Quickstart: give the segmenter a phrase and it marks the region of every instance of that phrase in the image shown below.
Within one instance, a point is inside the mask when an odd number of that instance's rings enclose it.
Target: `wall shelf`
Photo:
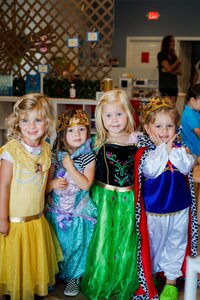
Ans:
[[[68,108],[73,106],[85,110],[88,115],[91,122],[91,131],[94,132],[94,110],[97,103],[97,101],[96,100],[86,99],[78,99],[58,98],[48,98],[52,101],[56,115],[58,115],[63,112]],[[22,97],[8,96],[0,96],[0,146],[4,145],[5,139],[5,129],[6,129],[4,125],[5,120],[8,115],[12,113],[14,103],[19,99]],[[52,137],[52,141],[53,141],[55,137],[55,133]]]

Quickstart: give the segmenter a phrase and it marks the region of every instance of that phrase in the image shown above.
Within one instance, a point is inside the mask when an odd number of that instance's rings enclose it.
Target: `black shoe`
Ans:
[[[68,279],[67,282],[66,286],[64,290],[64,295],[67,296],[74,296],[78,295],[80,290],[79,291],[80,280],[78,279]]]

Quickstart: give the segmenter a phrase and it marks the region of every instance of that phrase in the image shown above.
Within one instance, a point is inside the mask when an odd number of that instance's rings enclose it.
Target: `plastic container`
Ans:
[[[72,83],[71,84],[69,92],[69,96],[71,100],[72,99],[76,98],[76,92],[75,85],[76,84]]]

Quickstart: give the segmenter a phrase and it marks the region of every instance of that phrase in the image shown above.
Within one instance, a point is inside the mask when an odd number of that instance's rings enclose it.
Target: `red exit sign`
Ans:
[[[149,12],[148,12],[147,16],[148,20],[159,20],[157,19],[161,16],[160,15],[158,11],[151,11]]]

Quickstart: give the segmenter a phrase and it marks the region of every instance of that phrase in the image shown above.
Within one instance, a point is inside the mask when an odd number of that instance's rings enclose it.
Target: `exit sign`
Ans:
[[[161,16],[160,15],[158,11],[151,11],[149,12],[148,12],[147,16],[148,20],[159,20],[157,19]]]

